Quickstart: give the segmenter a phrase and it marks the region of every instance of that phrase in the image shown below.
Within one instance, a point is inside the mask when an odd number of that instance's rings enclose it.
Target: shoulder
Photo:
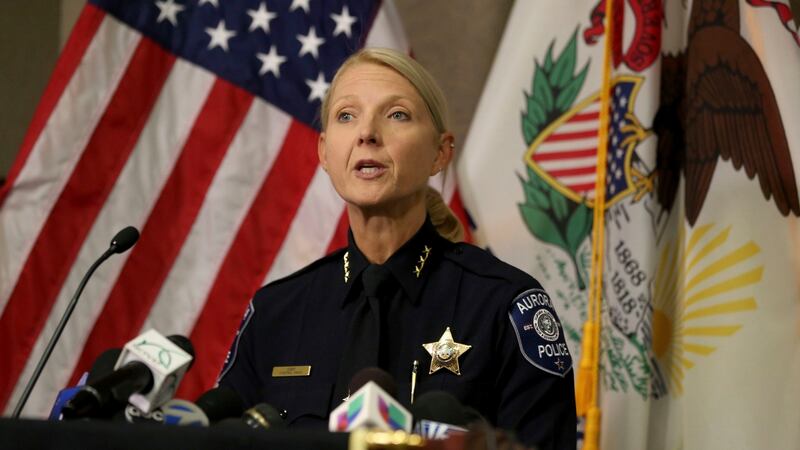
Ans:
[[[320,273],[324,273],[324,276],[333,271],[340,270],[342,258],[347,248],[341,248],[313,262],[291,274],[279,279],[273,281],[260,288],[256,293],[255,300],[268,296],[273,298],[276,293],[298,292],[309,286]]]
[[[444,253],[445,258],[455,264],[459,265],[462,269],[476,277],[491,279],[502,281],[525,288],[541,287],[538,281],[527,273],[501,260],[489,252],[473,245],[465,243],[454,243]]]

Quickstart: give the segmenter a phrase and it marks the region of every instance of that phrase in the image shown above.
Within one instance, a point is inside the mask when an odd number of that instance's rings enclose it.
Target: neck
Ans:
[[[348,204],[348,216],[355,243],[370,263],[377,264],[382,264],[386,261],[419,230],[425,220],[426,214],[424,201],[418,203],[409,209],[400,213],[390,214],[383,212],[377,212],[364,209]]]

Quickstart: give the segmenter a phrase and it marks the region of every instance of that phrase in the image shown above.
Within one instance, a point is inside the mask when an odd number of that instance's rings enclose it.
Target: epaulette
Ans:
[[[459,265],[464,269],[478,275],[493,278],[503,279],[512,283],[526,285],[530,286],[532,280],[539,284],[531,275],[509,264],[504,262],[489,252],[473,245],[465,243],[454,243],[444,253],[444,257]]]
[[[341,260],[343,253],[347,250],[346,246],[336,250],[327,255],[312,262],[306,266],[298,270],[293,273],[279,279],[272,281],[261,288],[262,289],[279,285],[290,281],[300,277],[305,274],[310,272],[319,267],[333,260]]]

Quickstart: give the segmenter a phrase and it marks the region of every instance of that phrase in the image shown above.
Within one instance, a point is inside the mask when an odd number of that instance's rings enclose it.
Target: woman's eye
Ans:
[[[353,117],[351,113],[347,112],[342,112],[338,114],[337,119],[340,122],[349,122]]]
[[[390,114],[390,117],[395,120],[408,120],[410,116],[406,113],[402,111],[395,111]]]

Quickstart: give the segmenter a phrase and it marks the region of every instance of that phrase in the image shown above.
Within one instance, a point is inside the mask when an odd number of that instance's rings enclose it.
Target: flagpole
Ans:
[[[592,252],[587,320],[583,328],[582,353],[576,393],[576,402],[578,415],[585,418],[584,439],[583,450],[595,450],[599,448],[600,438],[601,410],[599,406],[599,367],[603,268],[606,178],[606,165],[608,149],[608,140],[612,62],[611,57],[614,28],[613,29],[614,0],[606,0],[605,23],[605,33],[602,80],[600,99],[601,106],[598,138],[594,209],[592,236]]]

